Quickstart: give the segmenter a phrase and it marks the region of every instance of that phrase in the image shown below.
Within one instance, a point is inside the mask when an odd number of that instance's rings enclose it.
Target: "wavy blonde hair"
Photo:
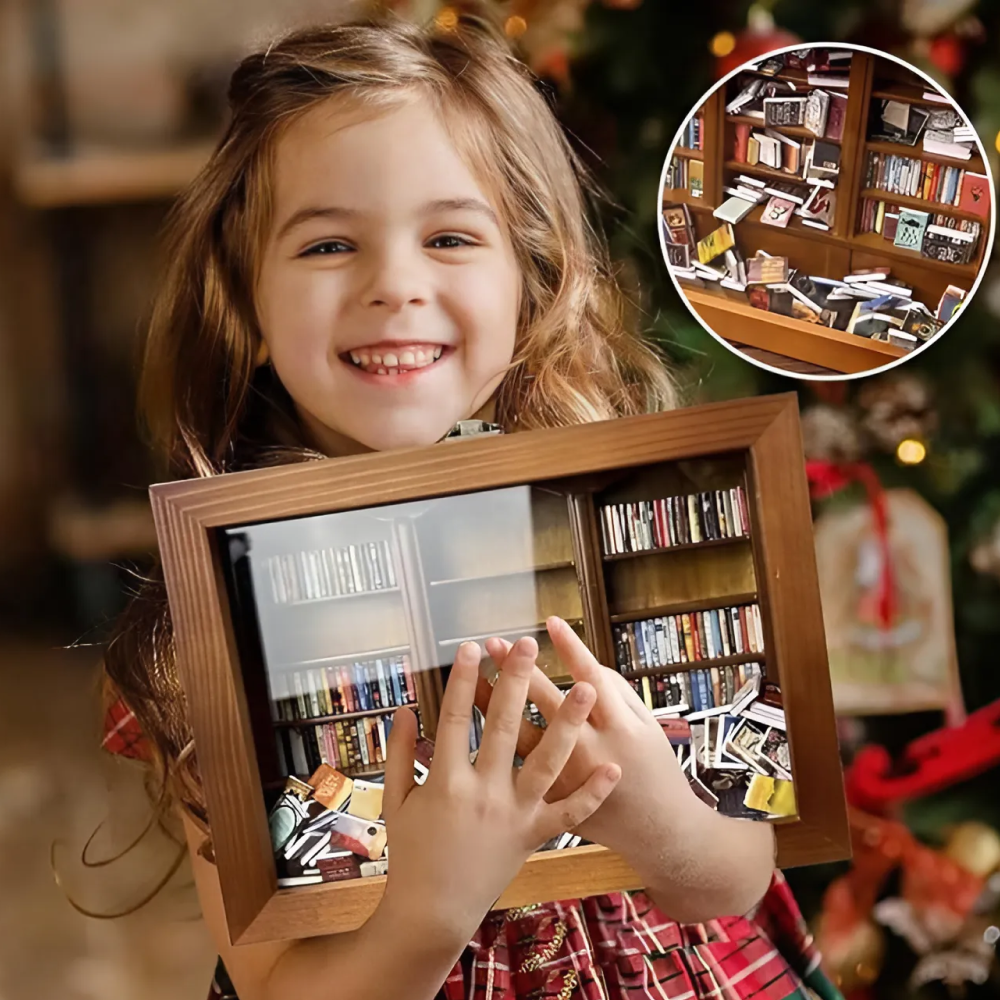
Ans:
[[[496,419],[507,431],[565,425],[669,408],[675,404],[674,386],[658,355],[631,330],[633,314],[617,284],[602,235],[588,222],[586,194],[596,192],[529,71],[513,56],[497,26],[484,14],[463,14],[453,29],[420,28],[391,16],[296,32],[244,60],[233,74],[230,90],[231,121],[209,162],[174,207],[167,230],[168,264],[151,318],[141,385],[141,411],[165,474],[175,477],[207,476],[235,469],[319,456],[307,448],[288,397],[270,367],[255,365],[260,341],[253,296],[259,255],[271,221],[271,170],[275,146],[288,126],[324,101],[345,100],[376,113],[417,95],[432,101],[461,153],[495,196],[519,261],[523,287],[514,358],[496,394]],[[158,572],[142,587],[118,623],[104,660],[110,690],[124,698],[149,741],[162,783],[199,819],[206,820],[183,694],[175,670],[173,642],[162,577]]]

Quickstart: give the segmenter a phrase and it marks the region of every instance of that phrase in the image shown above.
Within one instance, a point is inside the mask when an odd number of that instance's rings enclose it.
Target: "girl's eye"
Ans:
[[[324,255],[337,254],[354,249],[350,245],[338,240],[328,240],[316,244],[306,249],[300,256]]]
[[[434,237],[429,241],[428,246],[435,249],[448,249],[474,245],[473,240],[454,234],[444,234]]]

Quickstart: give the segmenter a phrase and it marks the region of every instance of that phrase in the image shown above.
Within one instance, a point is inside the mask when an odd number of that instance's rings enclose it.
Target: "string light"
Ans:
[[[517,14],[508,18],[504,25],[505,33],[510,37],[515,39],[521,37],[526,31],[528,26],[526,20]]]
[[[435,17],[435,24],[437,28],[443,31],[454,31],[457,27],[459,18],[456,10],[448,5],[440,9]]]
[[[733,52],[736,46],[736,39],[732,32],[727,31],[723,31],[716,34],[710,41],[710,50],[713,55],[719,58],[727,56]]]
[[[902,463],[908,465],[916,465],[921,463],[925,459],[927,452],[926,446],[918,440],[914,439],[905,439],[897,445],[896,455],[898,460]]]
[[[998,132],[996,137],[995,142],[996,149],[1000,152],[1000,132]]]

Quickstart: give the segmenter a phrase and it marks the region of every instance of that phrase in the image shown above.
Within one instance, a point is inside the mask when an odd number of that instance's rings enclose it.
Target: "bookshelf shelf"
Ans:
[[[867,152],[874,152],[911,158],[946,166],[952,166],[980,173],[985,171],[982,159],[978,154],[974,154],[967,160],[925,152],[921,146],[910,146],[897,143],[874,140],[866,140],[864,147]]]
[[[305,726],[322,724],[331,722],[346,721],[366,717],[374,717],[393,713],[404,706],[418,712],[418,706],[415,702],[402,706],[396,705],[361,711],[320,716],[291,720],[274,720],[273,725],[275,729],[290,728],[297,728]]]
[[[531,625],[488,631],[472,635],[439,640],[438,647],[457,646],[464,642],[479,642],[495,636],[501,638],[512,635],[529,634],[546,630],[546,626],[544,622]],[[564,619],[572,627],[577,627],[583,624],[583,618]]]
[[[869,198],[918,210],[928,212],[932,215],[938,213],[945,214],[982,223],[989,221],[974,213],[969,213],[951,205],[921,198],[902,195],[876,189],[865,189],[860,192],[860,197]]]
[[[613,562],[632,558],[656,556],[694,549],[702,549],[750,541],[749,535],[729,538],[715,539],[692,543],[687,543],[638,551],[621,553],[603,554],[602,558],[604,562]]]
[[[646,676],[655,676],[667,673],[679,673],[701,669],[707,669],[731,666],[754,662],[762,664],[766,664],[766,653],[742,653],[734,656],[712,659],[698,660],[641,669],[622,673],[626,679],[636,679]]]
[[[755,603],[758,599],[757,592],[749,592],[708,599],[684,602],[674,602],[627,613],[611,614],[610,621],[615,624],[644,620],[649,618],[701,611],[706,611]]]
[[[943,99],[933,100],[924,97],[925,88],[910,86],[901,83],[895,84],[876,85],[871,92],[872,99],[887,100],[894,100],[906,103],[938,108],[952,106],[952,101]]]
[[[542,573],[574,567],[574,560],[561,560],[545,564],[501,571],[493,573],[464,576],[428,581],[429,587],[441,587],[489,580],[527,574]]]
[[[380,588],[333,595],[325,597],[309,598],[286,602],[275,602],[274,606],[281,608],[310,606],[353,598],[368,597],[387,594],[400,593],[400,586]]]
[[[857,249],[863,249],[875,254],[887,256],[933,268],[941,272],[973,282],[978,271],[977,263],[961,264],[935,261],[923,256],[919,251],[896,247],[892,241],[885,239],[880,233],[859,233],[850,238]]]
[[[23,203],[35,208],[48,209],[85,205],[100,205],[127,202],[149,201],[173,197],[189,183],[208,160],[212,147],[212,143],[197,143],[162,149],[134,150],[95,147],[81,149],[69,156],[63,157],[42,153],[27,153],[15,164],[13,180],[16,192]]]
[[[704,197],[694,197],[686,189],[664,189],[664,203],[682,203],[688,205],[691,209],[711,212],[715,206],[710,205]]]
[[[691,159],[703,160],[703,150],[680,146],[675,146],[672,151],[672,155],[679,156]]]
[[[773,180],[790,181],[796,183],[804,183],[801,177],[792,173],[760,164],[751,164],[735,160],[727,160],[724,165],[727,170],[752,176],[757,176],[765,180]]]
[[[826,139],[801,126],[766,126],[763,120],[752,116],[732,115],[725,115],[726,122],[734,124],[746,124],[755,129],[762,130],[766,128],[784,135],[797,139],[803,139],[808,141],[819,140],[836,145],[840,145],[840,140]]]
[[[271,669],[284,670],[309,669],[328,664],[374,659],[409,652],[410,648],[407,644],[340,654],[308,660],[296,661],[275,666],[271,665]]]

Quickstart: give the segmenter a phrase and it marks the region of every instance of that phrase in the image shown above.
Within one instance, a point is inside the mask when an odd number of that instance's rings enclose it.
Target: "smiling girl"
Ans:
[[[473,416],[497,422],[506,432],[610,418],[673,406],[673,385],[657,357],[630,329],[603,245],[586,220],[578,163],[532,78],[485,19],[467,16],[452,31],[423,30],[392,20],[311,30],[288,37],[242,62],[231,83],[232,122],[208,165],[179,202],[172,218],[169,262],[151,324],[142,385],[144,415],[169,476],[205,476],[260,465],[436,443],[459,421]],[[110,684],[140,725],[145,745],[180,807],[205,918],[241,1000],[427,1000],[451,997],[806,997],[805,976],[822,985],[800,918],[774,865],[771,826],[726,818],[701,803],[690,790],[666,738],[625,680],[599,664],[563,621],[548,621],[553,645],[578,684],[564,697],[537,668],[535,640],[486,643],[500,675],[494,688],[477,679],[482,651],[472,642],[460,648],[446,688],[432,773],[421,788],[411,781],[417,719],[405,708],[397,713],[389,748],[384,807],[393,860],[382,901],[364,927],[342,935],[235,948],[229,945],[194,746],[177,677],[165,590],[158,579],[134,600],[105,657]],[[526,859],[545,839],[568,827],[621,853],[646,881],[647,891],[497,913],[489,909]],[[468,760],[467,730],[474,700],[487,714],[476,764]],[[549,719],[544,733],[519,721],[529,696]],[[520,771],[511,768],[515,748],[527,759]]]

